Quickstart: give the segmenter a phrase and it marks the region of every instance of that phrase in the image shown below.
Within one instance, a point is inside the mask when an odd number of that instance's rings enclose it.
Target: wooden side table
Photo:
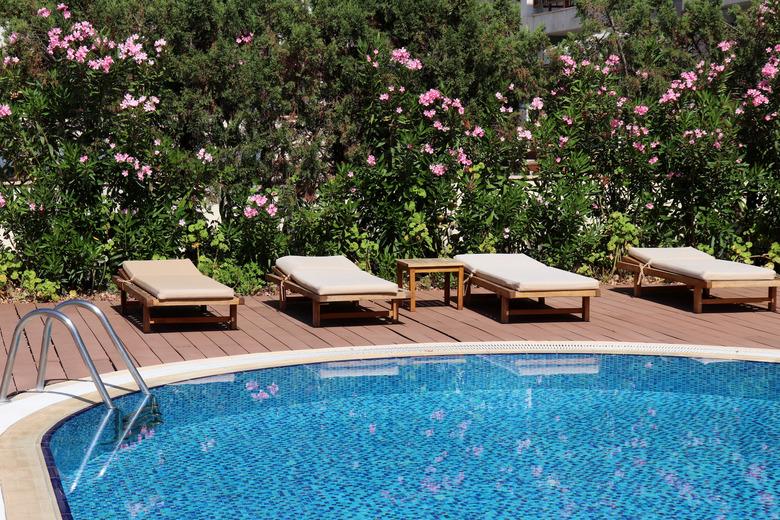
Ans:
[[[450,299],[451,273],[457,273],[457,310],[463,309],[464,282],[464,264],[456,260],[445,258],[421,258],[419,259],[401,259],[397,260],[397,267],[396,271],[398,288],[403,288],[403,282],[404,272],[408,273],[410,294],[409,307],[411,312],[414,312],[416,308],[416,275],[422,273],[445,273],[444,296],[445,303],[449,305]]]

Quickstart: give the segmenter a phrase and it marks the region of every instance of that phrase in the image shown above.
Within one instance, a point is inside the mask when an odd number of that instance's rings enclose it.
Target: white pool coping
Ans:
[[[140,373],[150,387],[198,377],[278,366],[346,360],[403,357],[484,354],[535,353],[576,354],[659,355],[697,358],[704,362],[712,360],[741,360],[780,363],[780,349],[649,343],[563,341],[547,342],[505,341],[507,342],[433,343],[372,346],[342,347],[261,353],[193,360],[140,368]],[[89,379],[52,384],[41,392],[31,391],[15,395],[9,403],[0,404],[0,437],[13,426],[42,412],[51,406],[77,398],[91,397],[84,407],[94,402],[95,386]],[[128,370],[105,374],[101,376],[112,395],[134,392],[137,388]],[[0,488],[0,520],[14,515],[4,507],[3,492]]]

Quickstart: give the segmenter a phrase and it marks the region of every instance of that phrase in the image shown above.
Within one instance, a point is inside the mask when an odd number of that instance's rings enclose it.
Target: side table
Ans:
[[[463,309],[464,282],[464,264],[457,260],[446,258],[420,258],[418,259],[398,259],[396,271],[398,288],[403,288],[404,274],[406,271],[409,281],[409,289],[410,295],[409,304],[410,312],[414,312],[416,308],[416,275],[422,273],[445,273],[444,294],[445,304],[449,305],[450,299],[451,277],[451,273],[457,273],[457,310]]]

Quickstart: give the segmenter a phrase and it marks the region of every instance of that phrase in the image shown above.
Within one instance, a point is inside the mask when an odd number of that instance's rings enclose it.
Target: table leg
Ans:
[[[464,270],[462,267],[458,269],[457,296],[457,309],[462,311],[464,300]]]
[[[444,272],[444,300],[446,305],[449,306],[450,302],[451,292],[451,272]]]
[[[397,266],[396,271],[397,286],[402,289],[403,287],[403,270],[401,266]]]
[[[410,312],[414,312],[416,308],[416,271],[410,268],[408,271],[409,281],[409,285],[410,297],[409,304]]]

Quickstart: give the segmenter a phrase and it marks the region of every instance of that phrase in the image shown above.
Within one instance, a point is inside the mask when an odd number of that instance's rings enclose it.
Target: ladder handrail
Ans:
[[[115,407],[111,399],[88,351],[77,329],[70,318],[58,310],[50,309],[35,309],[21,317],[15,328],[0,386],[0,403],[8,402],[8,389],[10,384],[12,371],[22,334],[27,323],[34,318],[40,316],[46,316],[50,319],[55,319],[61,322],[69,331],[76,345],[96,387],[107,409],[114,409]],[[45,365],[39,365],[39,372],[45,371]]]
[[[77,306],[91,311],[101,322],[123,360],[128,370],[143,394],[150,395],[150,391],[141,376],[131,358],[125,346],[116,333],[103,311],[93,303],[80,299],[67,300],[55,306],[53,310],[58,311],[69,306]],[[53,322],[50,316],[46,321],[41,347],[39,362],[39,368],[36,387],[38,391],[43,390],[45,383],[45,370],[49,344],[51,339],[51,333]]]

